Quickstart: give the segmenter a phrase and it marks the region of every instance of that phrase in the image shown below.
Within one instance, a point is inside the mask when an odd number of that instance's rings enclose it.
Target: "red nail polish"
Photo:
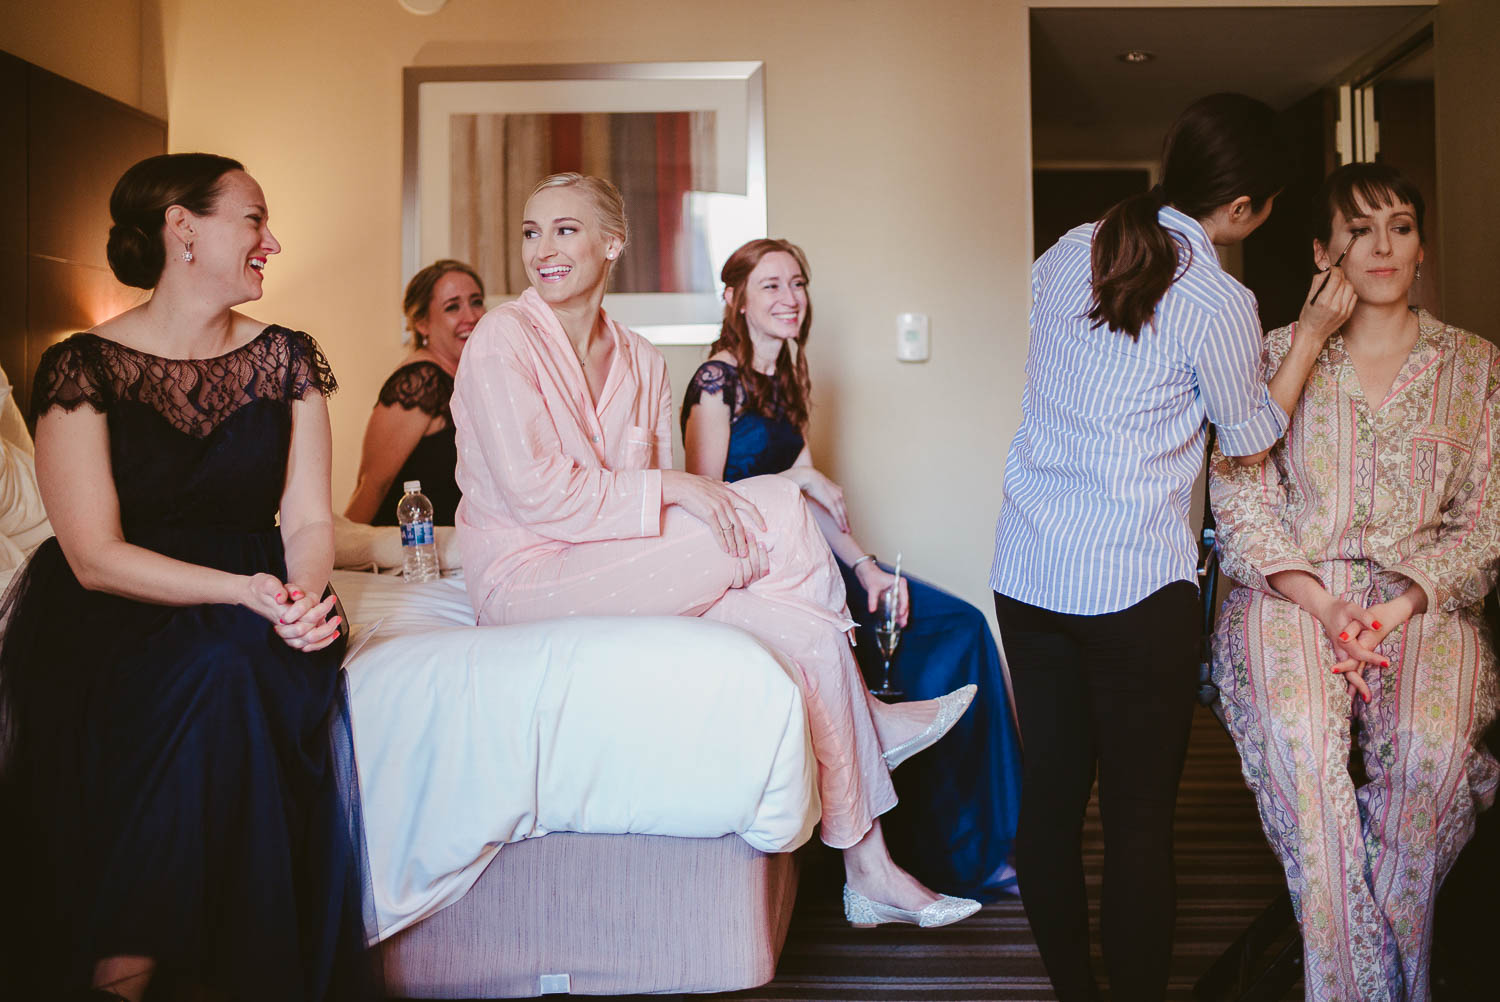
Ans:
[[[1390,661],[1382,661],[1381,665],[1384,668],[1390,668]]]
[[[1373,628],[1378,630],[1382,628],[1382,624],[1378,620],[1374,620],[1372,623]]]
[[[277,593],[275,600],[279,603],[284,601],[284,595],[281,593]]]
[[[1363,695],[1362,698],[1367,704],[1370,702],[1370,697],[1367,695]]]
[[[1340,668],[1335,666],[1332,670],[1333,673],[1338,674],[1342,672]]]
[[[1338,638],[1342,641],[1349,641],[1349,636],[1347,632],[1341,632]]]

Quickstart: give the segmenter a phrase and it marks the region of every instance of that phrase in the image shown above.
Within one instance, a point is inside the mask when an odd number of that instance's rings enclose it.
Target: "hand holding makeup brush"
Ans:
[[[1344,276],[1340,267],[1336,264],[1324,272],[1314,276],[1298,320],[1295,335],[1296,339],[1311,338],[1320,346],[1348,320],[1357,302],[1357,297],[1353,287]]]

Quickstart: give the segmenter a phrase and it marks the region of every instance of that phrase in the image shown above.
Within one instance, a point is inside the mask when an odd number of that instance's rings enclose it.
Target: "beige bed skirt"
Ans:
[[[463,899],[381,944],[385,978],[390,994],[415,998],[512,998],[559,992],[596,995],[725,991],[757,986],[771,980],[785,938],[797,887],[796,864],[792,853],[764,854],[734,835],[705,839],[642,835],[595,835],[559,832],[504,847]]]

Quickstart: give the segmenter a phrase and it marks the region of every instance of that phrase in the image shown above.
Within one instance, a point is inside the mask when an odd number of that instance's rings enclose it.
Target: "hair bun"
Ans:
[[[125,285],[145,289],[152,289],[159,282],[165,263],[163,246],[160,240],[154,240],[137,224],[116,222],[109,231],[106,253],[108,262],[116,278]]]
[[[131,166],[118,180],[110,196],[109,211],[114,224],[109,233],[106,254],[112,270],[122,284],[152,290],[161,280],[168,256],[164,240],[164,214],[171,206],[179,206],[200,217],[214,213],[222,178],[230,171],[244,169],[239,161],[206,153],[182,153],[151,156]]]

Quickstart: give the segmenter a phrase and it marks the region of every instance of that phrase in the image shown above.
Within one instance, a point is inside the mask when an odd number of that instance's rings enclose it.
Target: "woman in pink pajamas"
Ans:
[[[969,704],[972,687],[929,701],[887,707],[867,695],[845,634],[851,627],[840,573],[794,482],[773,475],[727,485],[670,469],[671,395],[664,358],[646,340],[609,319],[600,307],[611,268],[627,243],[628,230],[619,193],[607,180],[564,173],[542,181],[525,206],[521,256],[532,286],[520,298],[489,313],[474,330],[458,370],[451,404],[458,442],[457,479],[464,496],[456,515],[469,592],[481,624],[499,625],[574,615],[682,615],[711,617],[744,629],[795,663],[807,706],[823,807],[821,839],[845,852],[845,915],[858,926],[900,920],[928,927],[950,924],[978,911],[979,902],[933,893],[891,861],[877,818],[897,803],[889,769],[941,737]]]

